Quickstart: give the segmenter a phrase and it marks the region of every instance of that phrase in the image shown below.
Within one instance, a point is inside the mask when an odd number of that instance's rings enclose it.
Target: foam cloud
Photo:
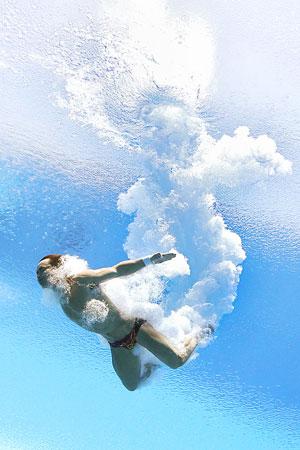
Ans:
[[[278,151],[274,140],[265,135],[253,137],[247,127],[241,126],[230,135],[216,139],[208,133],[205,121],[197,112],[197,107],[204,102],[208,94],[213,71],[214,49],[211,31],[203,21],[188,19],[180,20],[171,14],[164,1],[155,0],[155,7],[147,1],[127,0],[123,15],[118,14],[121,0],[103,3],[100,13],[89,26],[72,27],[62,32],[61,41],[66,42],[62,52],[60,46],[47,52],[49,59],[40,58],[41,63],[53,69],[64,81],[65,89],[58,98],[58,105],[67,108],[72,118],[93,127],[101,137],[138,152],[144,176],[136,181],[127,191],[120,194],[117,206],[119,210],[133,217],[124,247],[129,258],[141,257],[158,251],[176,251],[177,257],[168,263],[146,268],[130,277],[107,282],[104,288],[119,308],[136,316],[144,317],[180,348],[187,336],[196,335],[200,345],[207,345],[211,337],[206,331],[209,324],[217,327],[222,315],[232,311],[245,254],[239,236],[230,230],[215,209],[218,187],[223,185],[233,188],[291,172],[292,166]],[[138,349],[144,361],[153,360],[149,354]]]
[[[252,182],[259,181],[269,176],[280,175],[285,175],[291,172],[292,166],[291,162],[285,159],[277,150],[276,143],[272,139],[265,135],[261,135],[256,138],[250,136],[250,131],[246,126],[241,126],[235,130],[233,136],[224,135],[218,140],[213,139],[208,133],[203,133],[200,138],[198,147],[190,159],[190,165],[185,168],[179,169],[174,176],[181,183],[186,183],[185,179],[197,180],[206,184],[212,189],[217,185],[224,185],[232,187],[242,184],[248,184]]]
[[[202,120],[177,104],[148,107],[143,116],[145,131],[143,138],[143,147],[146,155],[145,164],[152,177],[140,179],[124,193],[119,195],[118,206],[121,212],[135,216],[128,228],[128,234],[124,247],[129,257],[134,258],[151,252],[177,250],[179,256],[172,261],[173,265],[171,271],[164,263],[158,268],[154,267],[121,283],[119,292],[125,292],[131,303],[131,313],[142,315],[180,347],[188,335],[198,335],[200,345],[207,345],[211,337],[205,332],[209,324],[217,326],[223,314],[232,312],[243,261],[246,256],[239,236],[228,229],[223,219],[215,210],[215,192],[220,184],[231,187],[264,179],[270,176],[289,174],[292,166],[277,150],[275,142],[267,136],[252,137],[247,127],[237,128],[232,137],[224,135],[219,141],[209,135]],[[179,275],[172,283],[173,293],[167,293],[167,277]]]
[[[193,108],[203,102],[209,93],[214,61],[214,44],[211,30],[208,24],[200,18],[192,17],[179,18],[173,13],[165,0],[155,0],[150,3],[145,0],[126,0],[126,6],[122,0],[113,0],[99,3],[97,15],[90,19],[88,26],[85,22],[66,26],[56,31],[55,38],[60,45],[48,44],[42,53],[32,52],[29,59],[53,71],[62,79],[65,88],[56,94],[56,103],[59,107],[66,108],[71,118],[92,127],[101,138],[120,146],[136,147],[136,138],[145,131],[140,120],[141,106],[148,106],[150,97],[154,102],[158,97],[173,98]]]

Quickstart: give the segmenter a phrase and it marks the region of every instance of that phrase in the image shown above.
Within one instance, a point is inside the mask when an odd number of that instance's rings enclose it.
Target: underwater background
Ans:
[[[184,1],[64,1],[2,1],[0,61],[1,104],[0,111],[0,233],[0,352],[1,358],[0,449],[154,449],[261,450],[300,449],[299,276],[300,203],[299,162],[299,5],[294,1]],[[212,321],[217,327],[215,339],[199,348],[197,357],[176,371],[161,367],[146,385],[135,392],[126,391],[112,370],[109,351],[98,337],[74,325],[43,295],[34,275],[37,261],[47,253],[68,253],[86,259],[92,267],[110,266],[122,260],[174,248],[183,256],[161,272],[148,272],[122,286],[125,305],[145,314],[177,343],[196,327]],[[122,294],[115,300],[122,304]]]

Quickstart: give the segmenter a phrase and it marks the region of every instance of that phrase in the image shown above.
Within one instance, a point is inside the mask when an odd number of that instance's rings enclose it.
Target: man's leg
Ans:
[[[183,352],[181,352],[174,347],[168,340],[168,339],[152,327],[149,323],[144,323],[141,327],[137,335],[137,342],[141,345],[147,349],[153,354],[161,361],[167,365],[172,368],[177,368],[183,365],[189,358],[193,351],[197,345],[197,341],[196,338],[189,338],[185,343],[185,348]]]
[[[140,375],[141,365],[140,360],[138,356],[134,355],[132,351],[125,348],[116,347],[118,348],[111,347],[112,363],[115,371],[121,380],[123,384],[127,389],[131,391],[135,390],[138,386],[140,381]]]

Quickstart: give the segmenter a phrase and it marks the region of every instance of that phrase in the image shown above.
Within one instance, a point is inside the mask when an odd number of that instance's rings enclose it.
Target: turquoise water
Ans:
[[[166,149],[170,142],[164,133],[166,122],[160,123],[163,133],[149,141],[136,118],[137,103],[127,104],[143,90],[143,105],[183,105],[193,94],[196,86],[187,84],[184,72],[174,63],[179,75],[171,79],[176,90],[167,90],[168,68],[161,63],[166,53],[158,53],[159,46],[151,47],[147,38],[140,47],[141,34],[126,37],[131,53],[116,45],[113,66],[116,96],[112,96],[111,79],[105,78],[100,95],[90,71],[83,78],[76,72],[89,64],[96,73],[107,61],[97,46],[110,32],[112,41],[120,42],[120,24],[113,21],[114,9],[109,2],[97,3],[54,4],[5,2],[5,24],[0,71],[2,98],[1,108],[0,227],[1,232],[0,299],[1,322],[0,339],[1,368],[0,449],[154,449],[261,450],[300,449],[299,330],[299,194],[299,125],[295,114],[296,90],[299,85],[294,75],[299,34],[295,26],[300,10],[291,2],[253,8],[233,1],[229,9],[221,1],[218,9],[205,2],[199,4],[175,2],[170,6],[173,16],[184,22],[188,17],[205,19],[211,34],[204,48],[213,42],[214,62],[209,73],[199,71],[195,42],[180,28],[181,37],[197,63],[188,67],[187,72],[201,78],[204,93],[197,106],[189,104],[187,113],[204,119],[210,134],[217,139],[243,125],[250,126],[252,137],[267,133],[277,144],[279,152],[293,163],[293,173],[272,178],[256,179],[232,187],[219,182],[226,175],[215,165],[209,175],[216,202],[214,213],[221,214],[229,228],[240,236],[247,256],[237,288],[237,298],[233,312],[220,318],[215,341],[199,351],[199,357],[176,371],[161,367],[151,382],[135,392],[126,392],[112,370],[109,352],[94,335],[68,321],[57,306],[45,304],[34,274],[37,259],[50,252],[77,254],[88,261],[92,267],[113,264],[128,257],[124,247],[134,215],[117,208],[119,195],[127,191],[141,175],[157,184],[160,195],[165,195],[171,182],[161,168],[154,169],[135,145]],[[209,265],[213,253],[201,253],[182,225],[185,219],[180,211],[172,209],[168,220],[180,218],[173,230],[180,249],[188,255],[192,269],[191,280],[195,275],[195,260]],[[141,48],[150,52],[161,69],[132,70],[140,65]],[[146,10],[142,29],[156,18],[160,26],[164,24],[159,2],[154,2],[154,14]],[[167,286],[169,301],[176,299],[176,291],[187,289],[178,276]],[[134,13],[137,4],[130,2],[121,26],[143,19]],[[127,58],[131,81],[127,86],[116,67]],[[164,88],[164,92],[147,94],[148,78]],[[188,138],[179,138],[171,128],[173,150],[177,150]],[[80,50],[75,59],[69,59],[74,41]],[[97,28],[104,15],[107,30],[103,35]],[[133,229],[127,251],[133,251],[136,236]],[[99,116],[109,118],[116,131],[112,132]],[[274,16],[281,17],[274,31]],[[56,100],[58,96],[67,102],[65,106]],[[189,137],[188,155],[194,143]],[[160,40],[171,38],[162,32]],[[104,91],[106,110],[101,103]],[[204,236],[204,224],[198,233]],[[232,61],[238,68],[232,71]]]

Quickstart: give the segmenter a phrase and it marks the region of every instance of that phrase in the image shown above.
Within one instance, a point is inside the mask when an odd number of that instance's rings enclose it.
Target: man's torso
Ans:
[[[64,312],[69,318],[80,326],[90,331],[100,334],[109,341],[113,342],[125,336],[131,329],[135,320],[123,314],[119,310],[103,291],[99,286],[91,288],[91,287],[73,284],[69,295],[65,302],[60,303]]]

